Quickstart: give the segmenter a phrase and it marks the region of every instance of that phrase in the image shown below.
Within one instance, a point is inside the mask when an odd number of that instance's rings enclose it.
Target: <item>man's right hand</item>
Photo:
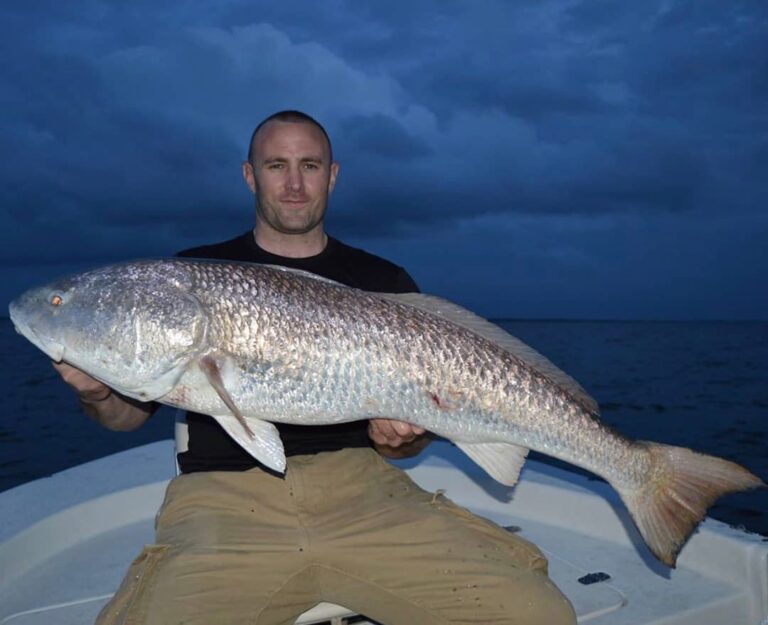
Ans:
[[[73,366],[63,362],[58,363],[52,362],[53,368],[60,374],[62,378],[80,397],[86,403],[103,401],[108,398],[112,392],[110,388],[101,382]]]
[[[84,372],[66,363],[59,363],[53,362],[53,367],[60,374],[62,378],[78,395],[83,410],[88,416],[107,429],[121,431],[129,431],[140,427],[159,406],[154,402],[144,403],[121,395]]]

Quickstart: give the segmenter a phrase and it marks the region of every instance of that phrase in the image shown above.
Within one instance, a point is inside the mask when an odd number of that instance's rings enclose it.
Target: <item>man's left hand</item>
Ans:
[[[381,418],[369,419],[368,433],[377,451],[386,457],[395,458],[409,457],[418,454],[430,441],[429,437],[425,436],[425,429],[403,421]]]

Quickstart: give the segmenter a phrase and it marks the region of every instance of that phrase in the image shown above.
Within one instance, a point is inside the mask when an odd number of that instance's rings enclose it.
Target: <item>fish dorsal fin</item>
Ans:
[[[599,415],[599,407],[596,401],[571,377],[538,352],[496,325],[460,306],[439,297],[417,293],[371,293],[378,297],[412,307],[437,316],[462,327],[485,339],[494,343],[525,363],[533,369],[551,379],[589,412],[595,415]]]
[[[270,269],[303,277],[315,280],[316,281],[343,287],[347,288],[351,288],[339,282],[311,272],[304,270],[281,266],[268,264],[261,265]]]

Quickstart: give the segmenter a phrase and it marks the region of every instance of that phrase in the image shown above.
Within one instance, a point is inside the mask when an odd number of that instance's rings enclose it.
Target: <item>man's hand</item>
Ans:
[[[58,363],[52,362],[53,368],[60,374],[62,378],[79,396],[85,403],[92,403],[105,400],[112,392],[110,388],[104,384],[80,370],[64,362]]]
[[[391,458],[404,458],[416,455],[427,445],[431,442],[424,429],[406,422],[389,419],[378,418],[369,420],[368,433],[376,449],[381,455]]]
[[[136,429],[144,423],[158,407],[157,403],[150,402],[144,403],[123,396],[79,369],[63,362],[59,363],[53,362],[53,367],[60,374],[62,378],[78,395],[83,411],[92,419],[107,429],[119,431],[128,431]]]
[[[425,432],[424,429],[406,422],[391,419],[378,418],[369,420],[368,434],[374,443],[381,445],[385,445],[396,448],[406,443],[410,443]]]

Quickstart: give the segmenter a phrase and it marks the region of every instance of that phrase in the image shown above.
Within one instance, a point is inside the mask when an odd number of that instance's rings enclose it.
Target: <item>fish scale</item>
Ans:
[[[539,354],[499,328],[450,302],[422,294],[382,294],[359,291],[298,270],[244,263],[175,259],[140,261],[105,267],[28,291],[10,305],[11,317],[18,331],[55,360],[64,360],[131,398],[156,401],[213,416],[236,441],[266,466],[283,472],[286,458],[274,422],[321,425],[383,416],[410,422],[453,441],[498,481],[514,485],[530,448],[593,471],[616,487],[653,554],[672,567],[679,549],[714,500],[725,493],[763,485],[759,479],[735,463],[680,448],[625,438],[599,422],[597,403],[572,379]]]

